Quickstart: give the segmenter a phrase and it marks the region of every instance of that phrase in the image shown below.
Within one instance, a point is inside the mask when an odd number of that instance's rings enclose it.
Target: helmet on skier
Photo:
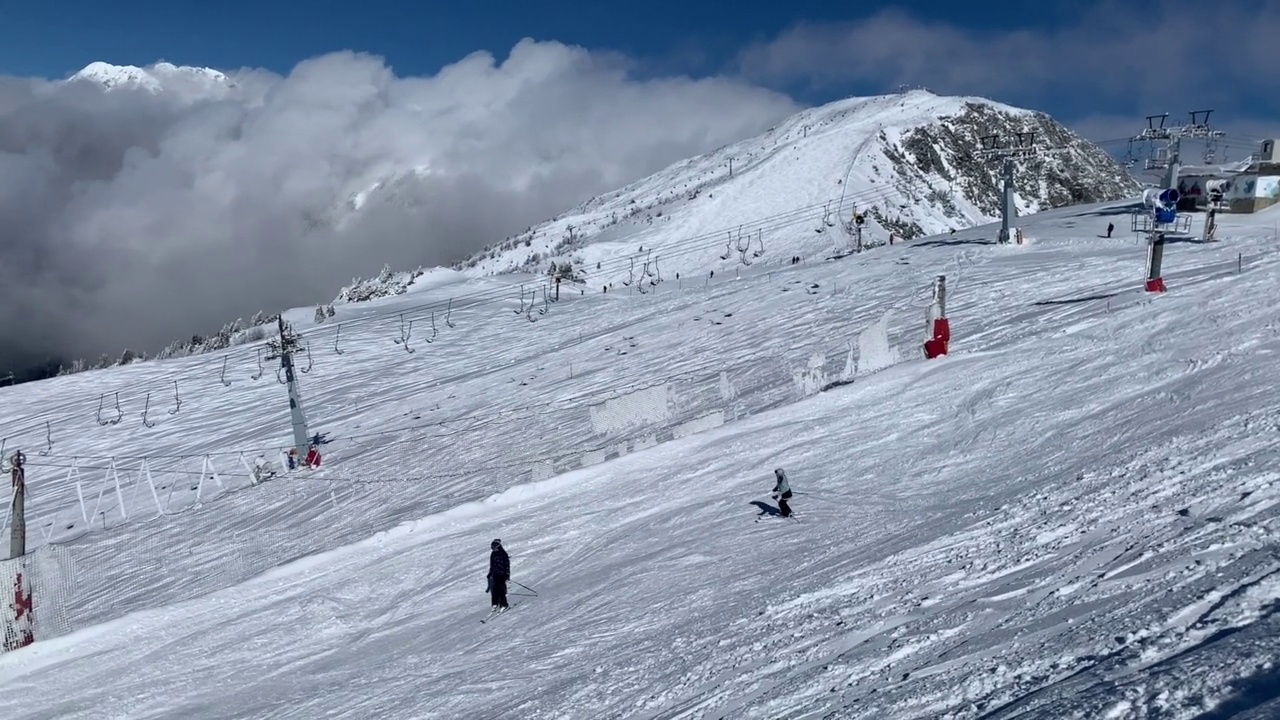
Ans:
[[[491,549],[495,550],[502,547],[500,539],[494,539],[491,544]]]
[[[774,471],[776,477],[781,478],[785,477],[785,473],[784,469],[780,468],[776,468]]]

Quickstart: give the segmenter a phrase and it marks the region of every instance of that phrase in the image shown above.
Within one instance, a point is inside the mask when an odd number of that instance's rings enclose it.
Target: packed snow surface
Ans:
[[[1277,285],[1280,280],[1275,211],[1223,220],[1216,243],[1171,242],[1165,255],[1166,294],[1142,292],[1145,244],[1129,235],[1098,237],[1125,210],[1103,206],[1049,212],[1024,220],[1027,245],[994,246],[990,226],[833,260],[765,263],[630,291],[517,300],[518,277],[443,285],[403,298],[346,306],[324,325],[290,314],[311,345],[302,387],[313,430],[332,433],[323,465],[250,486],[246,466],[289,442],[286,394],[255,349],[116,368],[0,391],[7,446],[25,449],[40,641],[0,657],[0,715],[6,718],[995,718],[1274,718],[1280,641],[1280,486]],[[514,609],[483,625],[488,544],[498,537],[512,555]],[[931,279],[947,275],[951,355],[926,362],[920,352]],[[769,495],[775,466],[788,469],[797,519],[775,518]]]

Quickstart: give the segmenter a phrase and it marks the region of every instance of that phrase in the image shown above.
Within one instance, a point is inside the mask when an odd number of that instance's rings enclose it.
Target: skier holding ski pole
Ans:
[[[491,544],[490,564],[489,568],[487,590],[491,594],[492,612],[505,612],[508,608],[506,584],[510,576],[510,564],[509,557],[502,545],[500,539],[494,539]]]
[[[781,468],[775,469],[776,484],[772,491],[772,498],[778,501],[781,517],[791,517],[791,510],[787,501],[792,497],[792,492],[786,477],[785,471]]]

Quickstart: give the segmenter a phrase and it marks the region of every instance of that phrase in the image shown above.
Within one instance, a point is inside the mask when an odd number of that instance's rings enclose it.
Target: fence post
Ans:
[[[1166,288],[1162,276],[1162,262],[1165,240],[1164,233],[1152,231],[1148,241],[1148,251],[1147,276],[1144,289],[1148,292],[1165,292]]]
[[[947,355],[950,336],[949,322],[946,310],[946,288],[944,275],[940,275],[935,278],[933,289],[933,298],[927,312],[926,339],[924,343],[924,354],[927,359],[932,359],[940,356]]]
[[[15,559],[25,555],[26,528],[25,523],[25,456],[20,450],[15,452],[11,459],[12,503],[10,549],[9,559]]]
[[[29,579],[24,577],[21,558],[25,555],[26,536],[25,515],[25,455],[18,450],[10,459],[12,488],[12,517],[9,560],[6,569],[13,573],[12,601],[0,601],[0,608],[5,609],[3,651],[11,651],[34,643],[33,600]],[[0,587],[0,591],[7,596],[9,591]]]

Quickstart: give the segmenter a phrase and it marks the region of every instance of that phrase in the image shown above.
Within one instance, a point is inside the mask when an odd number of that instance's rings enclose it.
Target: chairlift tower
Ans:
[[[278,319],[279,337],[268,341],[269,354],[265,357],[269,360],[279,359],[288,390],[294,446],[300,462],[307,457],[310,439],[299,387],[296,376],[293,358],[300,346],[300,338],[284,320],[282,314]]]
[[[1145,170],[1164,170],[1163,188],[1177,188],[1181,161],[1181,142],[1183,138],[1201,139],[1212,144],[1218,138],[1225,136],[1226,132],[1213,129],[1208,121],[1213,109],[1201,110],[1189,111],[1190,123],[1171,127],[1167,125],[1169,113],[1165,113],[1146,116],[1148,126],[1140,133],[1131,138],[1131,142],[1164,143],[1164,154],[1148,159],[1145,164]]]
[[[989,159],[998,159],[1002,161],[1003,194],[1002,199],[1002,220],[997,243],[1004,244],[1010,243],[1012,223],[1016,217],[1016,206],[1014,200],[1014,161],[1040,156],[1045,150],[1036,145],[1036,131],[1023,131],[1004,136],[993,134],[979,138],[980,147],[976,154]]]

